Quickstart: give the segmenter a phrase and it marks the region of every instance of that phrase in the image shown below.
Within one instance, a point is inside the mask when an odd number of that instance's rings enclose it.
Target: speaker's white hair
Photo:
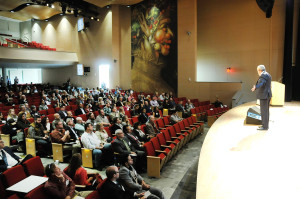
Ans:
[[[264,65],[259,65],[258,64],[257,69],[261,71],[265,71],[266,70]]]

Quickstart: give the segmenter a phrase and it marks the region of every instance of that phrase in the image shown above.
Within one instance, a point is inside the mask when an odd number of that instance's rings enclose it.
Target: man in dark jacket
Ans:
[[[16,140],[19,146],[18,151],[20,151],[24,150],[25,143],[24,140],[24,132],[21,131],[21,129],[18,129],[16,124],[15,120],[11,118],[12,119],[9,119],[7,123],[2,127],[2,133],[5,134],[9,134],[10,136],[10,141]]]
[[[260,101],[260,106],[262,121],[262,126],[257,129],[260,130],[268,130],[269,126],[269,110],[270,100],[272,96],[271,88],[271,84],[272,78],[270,74],[266,72],[265,66],[263,65],[259,65],[258,67],[257,65],[257,70],[259,77],[258,81],[257,82],[253,87],[251,90],[253,93],[256,89],[256,96]]]

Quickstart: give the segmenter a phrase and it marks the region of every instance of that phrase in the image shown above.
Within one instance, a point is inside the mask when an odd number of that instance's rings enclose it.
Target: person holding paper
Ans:
[[[155,199],[163,199],[165,198],[161,190],[158,189],[150,186],[151,185],[146,184],[142,177],[138,174],[132,165],[133,165],[133,160],[130,155],[122,156],[122,157],[120,161],[121,165],[119,172],[119,179],[120,183],[124,186],[125,190],[128,190],[137,194],[144,193],[144,197],[142,198]]]

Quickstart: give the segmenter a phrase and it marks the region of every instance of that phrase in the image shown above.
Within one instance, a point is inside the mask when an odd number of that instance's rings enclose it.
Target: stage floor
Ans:
[[[255,105],[254,102],[241,105],[230,110],[219,118],[210,129],[205,139],[200,155],[197,178],[197,199],[284,199],[300,199],[300,193],[300,102],[295,102],[285,103],[285,107],[270,107],[270,122],[268,131],[258,131],[257,126],[251,125],[245,125],[244,122],[248,108]]]

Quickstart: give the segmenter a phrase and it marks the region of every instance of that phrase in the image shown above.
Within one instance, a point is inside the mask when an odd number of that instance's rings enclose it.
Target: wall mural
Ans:
[[[131,29],[132,43],[132,64],[131,68],[132,88],[137,91],[151,92],[152,93],[156,91],[161,92],[170,92],[177,93],[177,66],[178,62],[177,55],[177,0],[146,0],[132,7],[132,19]]]

